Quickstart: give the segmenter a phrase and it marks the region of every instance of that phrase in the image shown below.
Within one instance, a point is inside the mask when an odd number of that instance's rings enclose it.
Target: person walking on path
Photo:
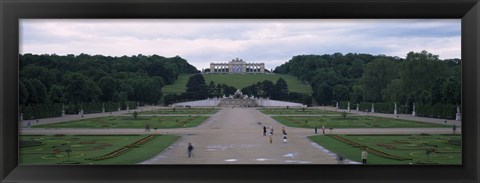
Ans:
[[[30,128],[31,126],[31,122],[29,120],[27,123],[27,127]]]
[[[325,128],[323,124],[322,127],[322,132],[325,136]]]
[[[342,154],[337,154],[337,163],[340,164],[344,164],[344,158]]]
[[[367,164],[367,156],[368,154],[365,147],[361,150],[363,151],[361,153],[362,164]]]
[[[273,133],[270,133],[269,136],[269,141],[271,145],[272,143],[272,142],[273,138],[272,140],[273,136],[272,138]]]
[[[317,126],[315,126],[314,131],[316,135],[318,132]]]
[[[194,158],[193,151],[194,147],[193,146],[191,143],[188,143],[188,149],[187,147],[188,153],[188,157],[189,159],[192,155]]]
[[[283,125],[282,127],[282,132],[285,136],[286,132],[285,127]]]
[[[287,137],[286,132],[283,136],[283,142],[286,143],[287,143]]]
[[[270,132],[272,136],[274,131],[273,127],[272,125]]]
[[[145,126],[145,132],[148,132],[146,131],[150,132],[150,126],[151,125],[147,124]]]
[[[453,131],[454,136],[456,132],[456,125],[454,123],[452,127]]]
[[[267,131],[266,126],[263,126],[263,136],[266,136]]]

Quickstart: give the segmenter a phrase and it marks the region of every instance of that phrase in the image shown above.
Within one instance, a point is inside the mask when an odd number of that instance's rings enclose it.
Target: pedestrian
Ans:
[[[273,127],[274,126],[272,126],[270,131],[272,132],[270,132],[271,134],[272,136],[274,131]]]
[[[267,131],[266,126],[263,126],[263,136],[266,136]]]
[[[194,147],[193,146],[191,143],[188,143],[188,149],[187,147],[188,153],[188,157],[189,159],[192,155],[194,158],[193,151]]]
[[[145,132],[149,131],[148,132],[150,131],[150,127],[149,124],[146,124],[145,127]]]
[[[322,132],[325,136],[325,128],[323,124],[322,127]]]
[[[456,132],[456,125],[454,123],[452,127],[453,131],[453,134],[457,133]]]
[[[361,150],[363,151],[361,153],[362,164],[367,164],[367,156],[368,154],[365,147]]]
[[[317,126],[315,126],[314,130],[315,134],[319,133],[317,131],[317,129],[318,131]]]
[[[272,140],[273,136],[272,138],[273,133],[270,133],[269,136],[269,141],[271,145],[272,143],[272,142],[273,138]]]
[[[282,132],[285,136],[286,133],[285,128],[286,127],[282,126]]]
[[[31,122],[29,120],[27,123],[27,127],[30,128],[31,126]]]
[[[339,154],[337,154],[337,163],[339,164],[343,164],[344,163],[344,159],[343,155]]]
[[[283,142],[286,143],[287,143],[287,135],[285,133],[283,136]]]

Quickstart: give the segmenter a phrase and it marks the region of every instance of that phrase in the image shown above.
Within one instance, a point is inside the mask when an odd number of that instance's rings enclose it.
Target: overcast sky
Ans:
[[[90,20],[52,19],[21,19],[20,24],[20,53],[47,54],[55,54],[60,55],[85,53],[92,55],[98,54],[112,56],[152,55],[154,54],[166,57],[180,56],[199,69],[208,68],[210,62],[227,62],[235,58],[240,58],[247,62],[264,62],[267,69],[272,69],[284,63],[296,55],[314,54],[353,53],[366,53],[375,55],[382,54],[404,58],[409,51],[419,52],[425,50],[438,56],[442,59],[451,58],[460,58],[461,52],[461,19],[433,20],[259,20],[167,20],[163,19],[153,20],[104,20],[94,19]]]

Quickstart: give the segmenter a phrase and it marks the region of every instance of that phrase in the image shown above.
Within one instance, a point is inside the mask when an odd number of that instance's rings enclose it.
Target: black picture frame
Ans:
[[[176,0],[145,0],[141,1],[129,0],[35,0],[0,0],[0,58],[0,182],[215,182],[335,182],[479,182],[479,104],[480,38],[480,5],[478,0],[306,0]],[[168,165],[77,165],[73,166],[63,165],[18,165],[18,88],[19,18],[112,18],[116,19],[129,18],[265,18],[293,19],[298,18],[352,18],[356,19],[371,18],[389,19],[396,18],[448,18],[461,19],[462,23],[462,118],[462,143],[463,160],[461,166],[386,166],[298,165]]]

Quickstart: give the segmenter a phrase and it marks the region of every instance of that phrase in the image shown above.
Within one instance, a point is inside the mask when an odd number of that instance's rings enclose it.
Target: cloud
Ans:
[[[155,54],[167,57],[172,57],[178,55],[186,59],[199,69],[208,67],[210,62],[226,62],[237,57],[249,62],[265,62],[267,68],[273,68],[287,61],[295,55],[309,54],[356,53],[382,54],[394,56],[405,57],[408,52],[426,50],[443,58],[460,58],[461,43],[460,38],[460,20],[455,19],[435,20],[285,20],[157,20],[150,19],[146,20],[105,20],[99,19],[91,20],[21,19],[20,24],[20,47],[21,53],[47,54],[78,54],[83,53],[116,56],[144,54],[149,55]]]

